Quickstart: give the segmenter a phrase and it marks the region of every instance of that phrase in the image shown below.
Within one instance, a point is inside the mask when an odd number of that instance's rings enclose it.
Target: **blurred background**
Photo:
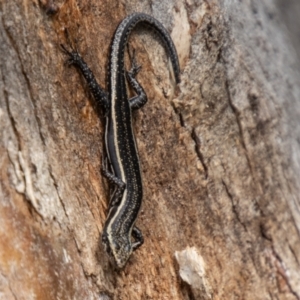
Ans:
[[[282,15],[281,14],[281,19],[282,19],[286,26],[292,42],[297,52],[299,61],[299,69],[300,67],[300,0],[276,0],[280,11]]]

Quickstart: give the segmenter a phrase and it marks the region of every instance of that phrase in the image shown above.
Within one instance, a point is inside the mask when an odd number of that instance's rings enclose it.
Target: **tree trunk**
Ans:
[[[156,1],[60,0],[2,1],[0,29],[0,164],[0,299],[300,299],[300,150],[300,108],[299,61],[283,23],[284,18],[273,1],[228,1],[214,0],[192,1]],[[137,11],[148,13],[161,21],[171,34],[179,55],[182,74],[180,84],[175,88],[165,51],[151,31],[139,28],[132,34],[129,45],[136,50],[137,62],[143,66],[137,78],[148,94],[148,103],[134,114],[133,125],[138,145],[144,189],[144,199],[137,223],[145,238],[145,244],[133,253],[126,267],[119,272],[113,269],[101,244],[101,232],[107,213],[109,187],[101,172],[104,127],[102,113],[97,109],[81,75],[65,63],[67,59],[58,44],[67,44],[65,28],[99,81],[104,88],[110,41],[119,22],[127,15]]]

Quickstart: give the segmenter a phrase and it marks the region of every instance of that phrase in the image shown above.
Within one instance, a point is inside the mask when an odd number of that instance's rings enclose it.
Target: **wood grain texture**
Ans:
[[[276,5],[271,1],[148,1],[42,0],[24,1],[0,1],[0,242],[0,299],[300,299],[300,178],[300,107],[299,62]],[[65,58],[58,45],[65,42],[64,28],[68,28],[71,38],[78,41],[78,47],[100,83],[104,87],[109,46],[115,28],[126,15],[139,10],[153,15],[169,30],[178,51],[182,72],[182,83],[175,89],[166,53],[154,35],[142,29],[133,34],[129,45],[136,49],[137,61],[143,66],[138,78],[148,96],[148,103],[134,115],[134,125],[141,162],[144,188],[144,201],[137,225],[144,234],[145,244],[132,256],[124,271],[114,272],[99,241],[106,214],[108,186],[100,171],[103,147],[103,122],[79,72],[64,65]],[[197,277],[187,277],[182,268],[197,272]]]

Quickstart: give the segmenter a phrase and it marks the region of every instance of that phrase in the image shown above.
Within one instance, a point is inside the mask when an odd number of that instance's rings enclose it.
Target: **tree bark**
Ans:
[[[0,241],[0,299],[300,299],[300,122],[299,59],[283,22],[284,18],[273,1],[222,1],[214,0],[192,1],[137,1],[61,0],[5,1],[0,2],[0,127]],[[175,88],[165,51],[151,31],[139,29],[132,34],[129,47],[136,49],[137,62],[143,66],[137,78],[148,94],[148,103],[134,114],[133,124],[138,146],[144,187],[144,200],[137,224],[146,239],[144,245],[133,254],[125,268],[119,272],[113,269],[100,242],[102,229],[106,215],[109,187],[101,172],[104,130],[101,113],[95,105],[84,81],[75,68],[66,66],[66,58],[58,44],[66,44],[65,28],[101,84],[105,88],[109,45],[116,27],[125,16],[136,11],[149,13],[162,22],[171,34],[179,55],[182,74],[181,83]]]

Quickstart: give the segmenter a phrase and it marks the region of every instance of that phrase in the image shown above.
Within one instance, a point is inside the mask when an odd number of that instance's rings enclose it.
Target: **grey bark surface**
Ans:
[[[196,1],[138,1],[60,0],[0,1],[0,242],[0,299],[296,299],[300,299],[300,84],[297,33],[286,19],[286,11],[280,9],[281,1],[220,1],[216,0]],[[65,64],[66,58],[59,48],[60,43],[66,44],[65,27],[103,87],[106,83],[106,68],[110,41],[119,22],[128,14],[137,11],[149,13],[162,22],[171,34],[179,54],[182,76],[182,82],[175,88],[167,57],[161,45],[151,32],[142,29],[134,31],[129,46],[136,49],[137,61],[143,66],[138,78],[148,96],[148,103],[134,114],[134,125],[141,163],[144,189],[144,200],[137,224],[144,234],[145,243],[131,258],[124,270],[117,272],[112,268],[99,240],[106,215],[109,187],[101,172],[104,127],[101,116],[80,74]],[[293,2],[295,11],[300,8],[300,4]]]

